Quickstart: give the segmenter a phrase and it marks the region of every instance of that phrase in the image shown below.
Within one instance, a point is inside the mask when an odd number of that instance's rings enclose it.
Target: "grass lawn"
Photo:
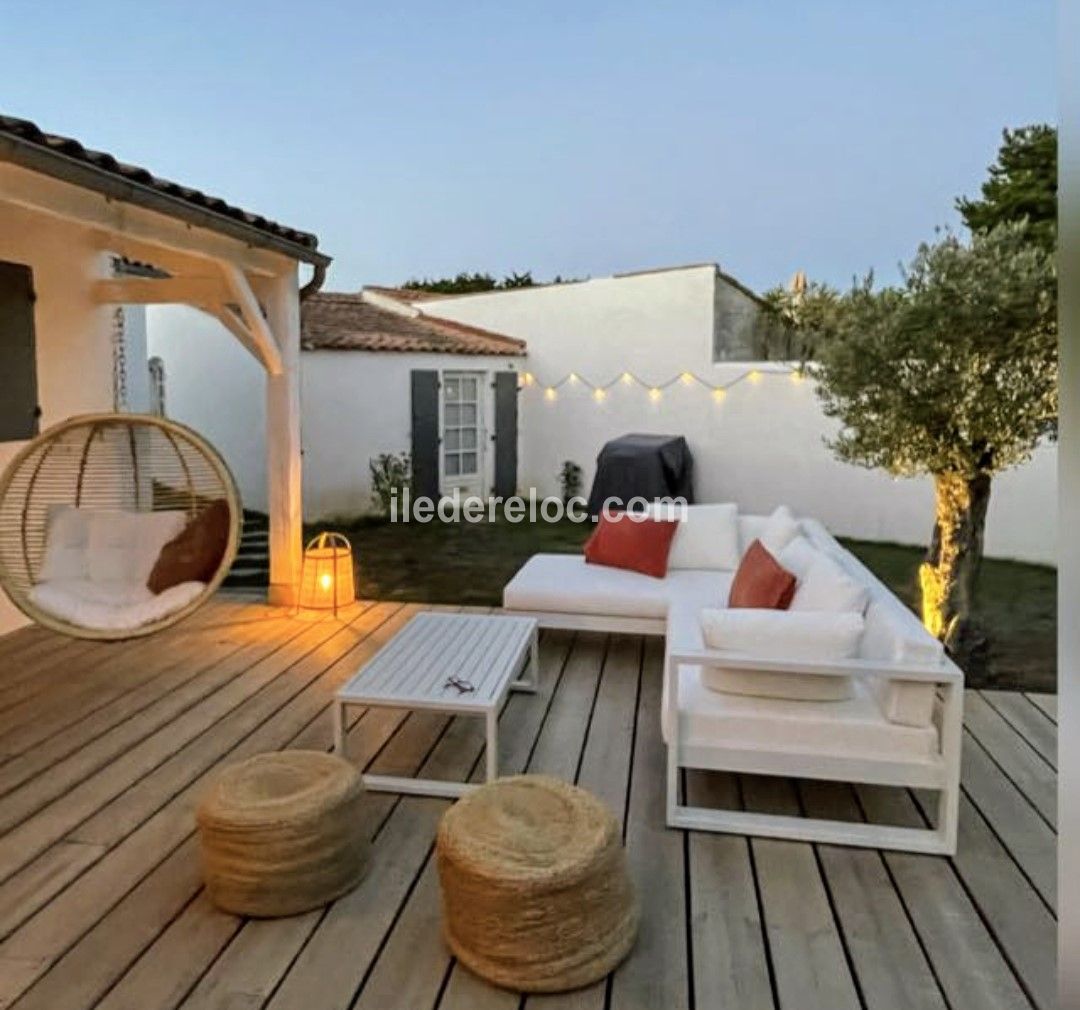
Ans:
[[[368,598],[417,602],[500,606],[502,587],[532,553],[578,552],[593,527],[589,524],[465,523],[392,524],[387,522],[367,521],[339,527],[352,541],[357,561],[358,591]],[[1040,691],[1056,691],[1056,571],[1047,567],[986,559],[981,572],[979,617],[991,638],[989,673],[983,682],[969,685]],[[917,548],[859,541],[845,541],[845,545],[914,609],[917,600],[916,573],[923,552]]]

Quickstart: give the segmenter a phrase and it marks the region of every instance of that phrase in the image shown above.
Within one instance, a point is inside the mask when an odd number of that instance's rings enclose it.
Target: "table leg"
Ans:
[[[332,704],[333,714],[334,746],[335,753],[340,757],[347,758],[346,747],[344,704],[342,701],[335,699]]]
[[[534,630],[530,645],[529,658],[521,676],[511,684],[511,690],[528,693],[536,693],[539,685],[539,659],[538,630]]]
[[[491,710],[486,713],[486,781],[490,782],[498,777],[498,744],[497,733],[498,711]]]

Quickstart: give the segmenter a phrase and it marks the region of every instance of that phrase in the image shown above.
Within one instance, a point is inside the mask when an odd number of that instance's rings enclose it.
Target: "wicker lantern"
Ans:
[[[355,585],[351,544],[341,533],[324,532],[310,540],[304,551],[298,607],[309,609],[332,609],[336,617],[338,608],[351,604],[355,599]]]

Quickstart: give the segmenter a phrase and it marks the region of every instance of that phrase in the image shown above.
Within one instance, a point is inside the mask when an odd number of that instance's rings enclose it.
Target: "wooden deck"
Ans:
[[[330,748],[330,694],[418,608],[387,603],[358,605],[342,620],[303,621],[243,601],[219,599],[182,627],[145,641],[118,645],[73,642],[30,628],[0,642],[0,1006],[30,1010],[217,1008],[221,1010],[345,1010],[535,1008],[784,1008],[790,1010],[921,1007],[981,1010],[1055,1006],[1056,698],[1008,693],[968,692],[959,852],[956,860],[667,830],[663,821],[663,747],[659,736],[660,642],[634,637],[552,633],[543,635],[540,694],[512,696],[502,715],[502,770],[547,772],[576,781],[604,798],[623,817],[629,858],[644,904],[641,936],[631,956],[607,982],[562,998],[526,999],[489,988],[452,961],[440,941],[437,880],[431,856],[435,827],[447,801],[373,794],[367,803],[374,858],[362,886],[326,910],[278,921],[246,921],[214,910],[201,891],[192,816],[194,802],[217,767],[256,752],[285,747]],[[383,774],[475,775],[482,766],[482,721],[356,710],[350,736],[350,753]],[[761,808],[922,823],[923,800],[912,793],[695,774],[685,783],[692,794]]]

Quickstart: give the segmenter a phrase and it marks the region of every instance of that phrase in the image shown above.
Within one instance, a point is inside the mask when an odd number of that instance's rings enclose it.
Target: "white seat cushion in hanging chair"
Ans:
[[[144,512],[82,508],[60,504],[49,509],[44,555],[38,582],[30,589],[30,598],[37,606],[57,618],[85,628],[102,631],[126,631],[161,620],[187,605],[205,589],[205,583],[193,581],[181,583],[155,595],[147,586],[148,577],[164,545],[185,527],[186,514],[179,510]]]
[[[61,580],[37,583],[30,591],[30,598],[37,606],[60,619],[85,628],[104,631],[128,631],[162,619],[184,607],[202,593],[206,587],[200,582],[181,583],[155,595],[146,586],[123,582],[97,582],[87,579]]]

